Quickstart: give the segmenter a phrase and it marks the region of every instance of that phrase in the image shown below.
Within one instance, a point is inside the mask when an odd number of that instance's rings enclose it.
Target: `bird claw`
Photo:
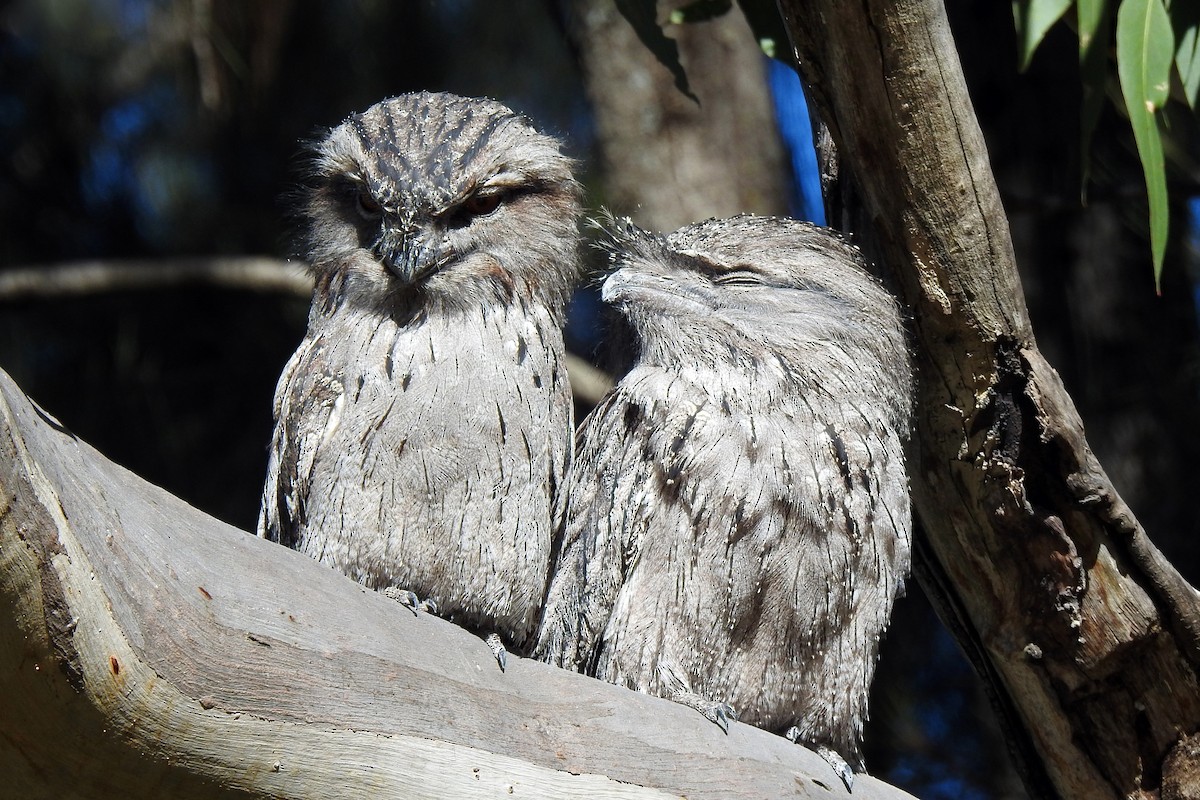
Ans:
[[[700,712],[705,718],[714,723],[728,736],[731,721],[737,721],[738,717],[734,708],[729,704],[722,702],[711,701],[700,695],[687,691],[672,692],[671,700]]]
[[[390,599],[411,610],[415,617],[418,615],[419,598],[413,591],[401,589],[395,587],[388,587],[383,590],[383,594]]]
[[[842,756],[834,750],[823,745],[817,745],[813,749],[820,757],[828,763],[845,786],[848,792],[852,792],[854,780],[854,771]],[[801,744],[801,731],[794,726],[788,729],[784,735],[792,744]]]
[[[661,662],[656,669],[668,699],[698,711],[707,719],[719,726],[727,736],[731,722],[738,720],[737,711],[727,703],[711,700],[691,691],[687,681],[673,665]]]
[[[852,769],[842,756],[835,751],[825,746],[818,746],[815,751],[830,765],[846,787],[848,791],[852,791],[854,780],[854,773]]]
[[[382,591],[385,596],[411,610],[415,617],[422,611],[436,616],[438,609],[436,602],[431,597],[421,601],[415,592],[397,587],[387,587]]]
[[[501,638],[496,632],[488,634],[485,638],[485,642],[495,658],[502,672],[506,671],[506,662],[507,652],[505,647]]]
[[[705,717],[716,724],[722,729],[724,733],[728,734],[731,721],[737,721],[738,718],[735,709],[727,703],[712,702],[707,704],[707,706],[701,710]]]

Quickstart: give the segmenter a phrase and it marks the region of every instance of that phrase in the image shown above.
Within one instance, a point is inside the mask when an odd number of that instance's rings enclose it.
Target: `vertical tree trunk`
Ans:
[[[672,75],[642,42],[611,0],[574,0],[570,26],[580,51],[587,89],[595,115],[605,190],[603,203],[618,213],[632,216],[638,224],[653,230],[668,230],[709,217],[748,212],[783,215],[787,210],[787,172],[765,75],[765,60],[740,12],[731,12],[711,21],[670,27],[696,102],[677,90]]]
[[[975,643],[1045,772],[1031,772],[1031,788],[1037,793],[1083,798],[1156,796],[1160,786],[1185,774],[1190,757],[1182,747],[1165,776],[1163,762],[1184,734],[1199,727],[1197,594],[1155,550],[1089,450],[1076,412],[1057,375],[1037,351],[1016,270],[1011,239],[941,3],[936,0],[872,0],[852,5],[835,0],[780,0],[806,82],[858,187],[885,260],[914,315],[919,383],[915,456],[910,472],[917,512],[928,537],[927,553],[942,581],[948,607],[961,611],[960,627]]]

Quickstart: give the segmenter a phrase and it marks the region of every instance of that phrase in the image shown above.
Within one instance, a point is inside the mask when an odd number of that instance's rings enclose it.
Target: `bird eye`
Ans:
[[[465,200],[462,207],[465,212],[472,216],[485,216],[490,214],[498,208],[503,199],[503,195],[497,191],[492,193],[476,194]]]
[[[713,282],[720,285],[727,286],[742,286],[742,287],[763,285],[763,282],[759,276],[751,272],[738,270],[729,272],[714,278]]]
[[[382,206],[368,191],[360,188],[356,194],[356,207],[359,214],[365,219],[371,220],[379,218],[382,213]]]

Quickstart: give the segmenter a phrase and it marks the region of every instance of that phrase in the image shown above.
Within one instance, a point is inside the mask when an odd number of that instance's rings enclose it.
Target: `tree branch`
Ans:
[[[728,736],[688,708],[515,657],[501,674],[482,640],[440,619],[411,612],[302,555],[219,523],[105,459],[35,406],[0,371],[0,698],[0,769],[7,794],[24,797],[295,797],[299,798],[543,796],[587,798],[845,796],[831,769],[813,753],[748,725],[733,725]],[[899,798],[908,796],[865,776],[855,785],[855,798]]]
[[[235,290],[289,294],[306,300],[311,296],[312,282],[306,266],[299,261],[284,261],[267,257],[238,257],[187,258],[164,260],[110,260],[11,268],[0,272],[0,303],[39,298],[43,299],[121,291],[174,289],[189,285],[197,285]],[[566,361],[574,397],[582,404],[595,406],[613,384],[611,376],[576,355],[567,353]]]
[[[292,294],[306,299],[311,295],[312,283],[304,263],[264,257],[227,257],[89,261],[66,264],[45,265],[11,268],[0,271],[0,302],[133,290],[162,289],[191,285],[200,285],[241,290]]]
[[[1083,798],[1139,796],[1160,785],[1162,764],[1180,734],[1200,727],[1197,594],[1153,547],[1089,450],[1078,415],[1056,374],[1038,351],[1029,323],[1005,216],[941,2],[934,0],[780,0],[806,82],[858,187],[882,251],[913,314],[919,377],[916,452],[911,469],[915,504],[946,587],[966,616],[1043,762],[1056,794]]]
[[[713,216],[726,216],[749,211],[767,215],[787,213],[786,159],[774,119],[762,54],[741,12],[735,7],[720,17],[700,23],[667,26],[671,45],[678,46],[679,59],[695,97],[691,99],[680,92],[672,73],[659,62],[611,0],[572,0],[569,6],[572,36],[578,47],[587,90],[595,121],[606,205],[616,213],[629,215],[642,227],[665,231]],[[655,3],[630,3],[644,13],[653,15]],[[657,2],[658,18],[664,18],[674,3]]]

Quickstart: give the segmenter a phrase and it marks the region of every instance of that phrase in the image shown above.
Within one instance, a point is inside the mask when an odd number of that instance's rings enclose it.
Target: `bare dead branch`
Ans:
[[[112,260],[11,268],[0,272],[0,303],[135,290],[168,290],[190,285],[197,285],[246,291],[288,294],[307,299],[312,293],[312,280],[303,262],[248,256],[154,260]],[[613,384],[612,377],[575,355],[567,354],[567,363],[573,394],[577,400],[587,406],[595,406]]]
[[[817,755],[763,731],[735,723],[728,735],[686,707],[515,657],[501,674],[481,639],[438,618],[408,610],[302,555],[221,524],[103,458],[30,402],[4,373],[0,373],[0,696],[6,698],[0,721],[0,769],[8,795],[31,798],[116,797],[554,797],[625,798],[846,797],[831,769]],[[908,796],[863,775],[852,796],[865,800]]]
[[[132,290],[165,289],[188,285],[202,285],[250,291],[277,292],[307,297],[311,294],[312,282],[303,263],[265,257],[248,256],[141,260],[108,260],[10,268],[0,272],[0,302],[12,302],[33,298],[48,298]]]

